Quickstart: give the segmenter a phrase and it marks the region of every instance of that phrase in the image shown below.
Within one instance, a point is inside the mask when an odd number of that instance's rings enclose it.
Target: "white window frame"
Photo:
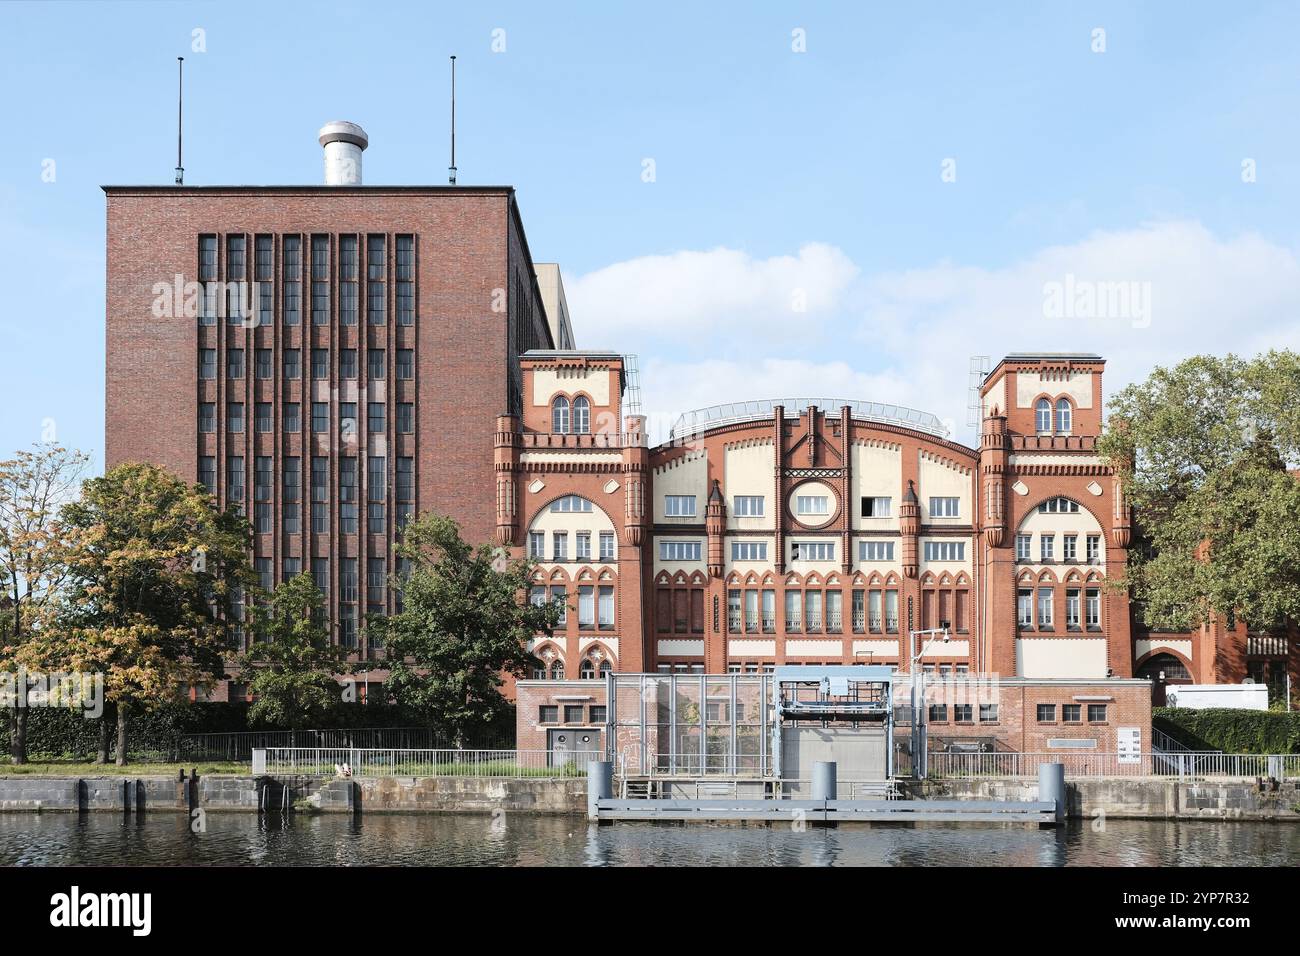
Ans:
[[[863,496],[863,500],[871,502],[871,515],[862,514],[861,517],[866,518],[888,518],[892,517],[892,498],[888,496]]]
[[[701,561],[701,543],[697,541],[689,541],[662,539],[659,542],[659,556],[661,561]]]
[[[549,511],[556,513],[589,513],[593,511],[593,505],[591,501],[578,495],[567,495],[550,502]]]
[[[1031,556],[1032,542],[1032,534],[1017,534],[1016,539],[1016,560],[1028,562]]]
[[[754,562],[767,560],[767,541],[731,541],[731,561],[736,562]]]
[[[895,560],[894,541],[859,541],[859,561],[866,562],[891,562]]]
[[[733,498],[733,512],[736,517],[763,517],[765,513],[765,496],[752,496],[738,495]]]
[[[831,541],[792,541],[791,561],[819,562],[831,562],[835,560],[835,542]]]
[[[931,518],[960,518],[960,497],[948,496],[931,496],[929,500],[929,514]]]
[[[797,516],[824,517],[831,515],[830,496],[826,495],[796,495],[796,507],[795,512]]]
[[[964,541],[931,541],[924,541],[924,561],[929,562],[959,562],[965,560]]]
[[[696,495],[664,495],[664,513],[666,517],[697,517]],[[688,506],[690,510],[685,510]]]

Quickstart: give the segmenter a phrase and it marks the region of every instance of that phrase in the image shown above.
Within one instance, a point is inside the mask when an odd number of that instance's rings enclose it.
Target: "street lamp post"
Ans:
[[[923,673],[918,670],[918,662],[930,645],[940,637],[945,644],[950,640],[949,621],[940,621],[940,627],[920,630],[909,630],[909,644],[911,688],[912,728],[912,755],[913,771],[918,779],[924,779],[928,771],[928,760],[925,724],[924,692]],[[916,639],[918,635],[932,635],[917,652]]]

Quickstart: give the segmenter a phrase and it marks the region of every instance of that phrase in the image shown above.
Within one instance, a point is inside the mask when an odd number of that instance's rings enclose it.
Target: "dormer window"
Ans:
[[[590,430],[590,401],[584,396],[580,396],[574,399],[572,406],[572,425],[574,434],[588,434]]]
[[[1072,409],[1068,399],[1062,398],[1057,401],[1056,411],[1057,419],[1056,431],[1061,434],[1067,434],[1071,431],[1072,421]]]
[[[557,396],[552,405],[552,432],[559,434],[568,434],[570,425],[570,407],[568,399],[563,396]]]
[[[1050,433],[1052,429],[1052,406],[1050,400],[1043,398],[1038,400],[1036,407],[1036,430],[1040,433]]]

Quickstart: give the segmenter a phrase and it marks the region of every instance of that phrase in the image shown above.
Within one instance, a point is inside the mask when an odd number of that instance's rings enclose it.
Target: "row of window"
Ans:
[[[289,381],[302,378],[302,349],[285,347],[282,351],[282,376]],[[366,351],[367,373],[370,380],[383,380],[386,376],[386,349],[369,347]],[[226,353],[226,374],[228,379],[242,379],[246,375],[245,348],[227,348]],[[339,378],[355,380],[358,376],[358,348],[344,348],[339,350]],[[311,348],[311,379],[321,380],[329,378],[330,358],[328,348]],[[201,380],[215,380],[217,376],[217,350],[213,348],[199,348],[199,376]],[[273,350],[269,348],[256,348],[255,352],[255,378],[267,381],[273,377]],[[397,349],[395,371],[397,380],[412,380],[414,376],[414,349]]]
[[[615,612],[614,589],[612,585],[582,585],[577,588],[578,629],[595,629],[608,630],[615,628]],[[535,586],[530,589],[530,602],[539,606],[550,601],[560,601],[560,616],[556,626],[567,626],[568,594],[566,586]]]
[[[1053,563],[1057,558],[1055,534],[1039,533],[1038,563]],[[1075,562],[1079,561],[1078,548],[1079,534],[1063,534],[1060,560],[1064,562]],[[1019,563],[1031,561],[1033,534],[1017,534],[1016,539],[1016,558]],[[1099,563],[1101,551],[1101,535],[1088,534],[1085,541],[1085,561],[1090,564]]]
[[[199,281],[205,284],[200,310],[200,324],[213,325],[221,310],[233,324],[256,318],[256,325],[271,325],[274,320],[274,290],[273,237],[269,235],[255,236],[253,283],[247,285],[247,236],[227,235],[224,283],[218,280],[218,244],[216,235],[199,236]],[[339,322],[343,325],[358,324],[360,297],[360,247],[357,235],[341,235],[338,240],[339,254],[337,284]],[[303,257],[302,236],[288,234],[282,238],[282,288],[281,321],[284,326],[300,325],[303,311]],[[387,236],[368,235],[365,242],[367,316],[370,325],[386,324]],[[310,311],[313,325],[328,325],[330,314],[330,236],[317,233],[310,238]],[[395,303],[398,325],[413,326],[415,314],[415,252],[413,235],[396,236]]]
[[[1053,432],[1053,404],[1048,398],[1040,398],[1037,403],[1035,412],[1036,422],[1036,432],[1044,434],[1049,434]],[[1066,398],[1059,398],[1056,403],[1055,432],[1059,434],[1069,434],[1072,427],[1072,406]]]
[[[1082,723],[1083,713],[1083,704],[1064,704],[1060,706],[1061,722],[1066,723]],[[1038,723],[1057,723],[1057,704],[1036,704],[1036,718]],[[1100,723],[1107,721],[1107,704],[1087,704],[1087,720],[1091,723]]]
[[[529,533],[528,544],[528,556],[533,559],[553,562],[584,561],[592,560],[592,533],[588,531],[575,532],[573,536],[575,546],[571,555],[569,548],[570,533],[566,531],[551,531],[551,540],[552,546],[548,557],[546,546],[546,532],[535,531]],[[598,561],[613,561],[616,557],[616,544],[614,531],[598,533]]]
[[[783,619],[785,633],[841,633],[844,629],[843,609],[845,592],[838,589],[788,589],[783,592]],[[775,589],[736,589],[727,590],[728,632],[733,633],[777,633],[777,593]],[[898,633],[898,589],[855,589],[849,592],[850,614],[849,625],[853,633]],[[928,628],[931,619],[948,622],[948,626],[960,633],[967,630],[968,589],[928,589],[922,593],[922,625]],[[658,631],[677,630],[677,617],[657,616]],[[661,589],[662,594],[672,589]]]
[[[352,534],[358,533],[360,498],[358,483],[359,457],[344,455],[337,458],[339,533]],[[284,534],[301,533],[303,489],[302,459],[298,456],[285,456],[281,461],[281,510]],[[388,483],[387,460],[386,456],[368,456],[365,461],[366,485],[367,531],[371,534],[385,534],[385,507]],[[253,525],[256,534],[272,533],[272,506],[274,481],[274,465],[272,456],[255,456],[254,461]],[[331,458],[314,455],[310,460],[310,497],[311,531],[318,534],[329,532],[330,516],[329,486]],[[398,528],[403,527],[413,514],[415,500],[414,457],[400,456],[394,459],[394,515]],[[245,458],[241,455],[228,455],[226,461],[226,501],[242,510],[245,496]],[[216,457],[200,456],[198,481],[216,495]]]
[[[1037,589],[1023,588],[1018,589],[1018,622],[1021,630],[1052,630],[1055,626],[1055,587],[1042,587]],[[1101,588],[1065,588],[1064,623],[1067,630],[1096,629],[1101,628]]]
[[[565,704],[563,708],[563,724],[602,724],[606,722],[607,708],[603,705]],[[538,711],[538,724],[560,724],[561,705],[540,705]],[[563,679],[563,664],[559,666],[561,677],[551,679]],[[601,667],[608,668],[607,662]]]
[[[831,512],[831,500],[829,496],[819,495],[796,495],[794,514],[799,517],[827,517]],[[697,517],[697,495],[664,495],[664,514],[668,517]],[[765,515],[765,496],[734,496],[732,514],[738,517],[760,517]],[[947,496],[934,496],[929,499],[929,513],[931,517],[944,518],[960,518],[960,498]],[[888,497],[861,497],[861,516],[879,518],[892,516],[892,499]]]
[[[951,706],[952,716],[952,721],[956,723],[974,723],[975,711],[975,704],[955,704]],[[933,723],[947,723],[949,719],[949,706],[945,704],[933,704],[928,707],[928,722]],[[998,721],[998,704],[978,704],[978,711],[979,723],[994,723]]]
[[[357,558],[342,557],[338,559],[339,599],[335,617],[339,646],[354,649],[358,647],[357,606],[360,596],[359,562]],[[387,562],[383,557],[369,557],[366,568],[366,618],[384,617],[386,596],[388,589]],[[227,639],[232,647],[239,649],[243,646],[246,612],[243,589],[235,586],[228,597],[226,611],[229,628]],[[310,558],[309,570],[316,587],[328,597],[330,585],[330,559],[325,557]],[[253,559],[260,589],[269,593],[274,585],[271,558],[260,557]],[[296,577],[303,572],[302,558],[287,556],[282,559],[282,582]],[[410,574],[410,562],[406,559],[397,559],[397,579],[403,580]],[[400,587],[393,587],[395,609],[400,613],[403,609],[403,595]],[[368,639],[371,649],[382,649],[382,638],[373,632]],[[325,612],[322,607],[317,612],[322,619]]]
[[[793,541],[791,545],[791,561],[830,562],[836,561],[836,543],[832,541]],[[698,541],[659,539],[659,560],[664,561],[696,562],[701,560],[702,544]],[[925,541],[923,548],[924,560],[928,562],[965,561],[965,541]],[[895,541],[859,541],[858,560],[863,561],[886,562],[895,560]],[[733,541],[731,547],[731,561],[767,561],[767,542]]]
[[[387,425],[387,405],[383,402],[368,402],[367,407],[367,429],[370,434],[385,433]],[[254,423],[256,434],[270,433],[274,431],[274,415],[272,402],[259,402],[254,404]],[[340,433],[346,437],[357,433],[357,403],[338,402]],[[301,406],[299,402],[283,402],[282,407],[282,429],[289,434],[302,431]],[[245,432],[245,403],[233,401],[226,404],[226,430],[231,433]],[[395,431],[400,434],[414,433],[414,403],[402,402],[396,405]],[[311,407],[311,432],[319,434],[328,433],[330,402],[312,402]],[[216,404],[211,402],[200,402],[198,410],[198,432],[213,433],[216,429]]]
[[[570,401],[566,396],[558,396],[552,404],[552,431],[559,434],[588,434],[590,430],[590,401],[584,396],[579,396]]]

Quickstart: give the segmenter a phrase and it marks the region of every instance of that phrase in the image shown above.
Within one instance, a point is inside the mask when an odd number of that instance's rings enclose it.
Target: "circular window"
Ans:
[[[834,490],[828,485],[819,481],[805,481],[794,488],[789,495],[787,502],[788,510],[795,520],[806,527],[822,527],[831,523],[838,514],[838,501]]]

